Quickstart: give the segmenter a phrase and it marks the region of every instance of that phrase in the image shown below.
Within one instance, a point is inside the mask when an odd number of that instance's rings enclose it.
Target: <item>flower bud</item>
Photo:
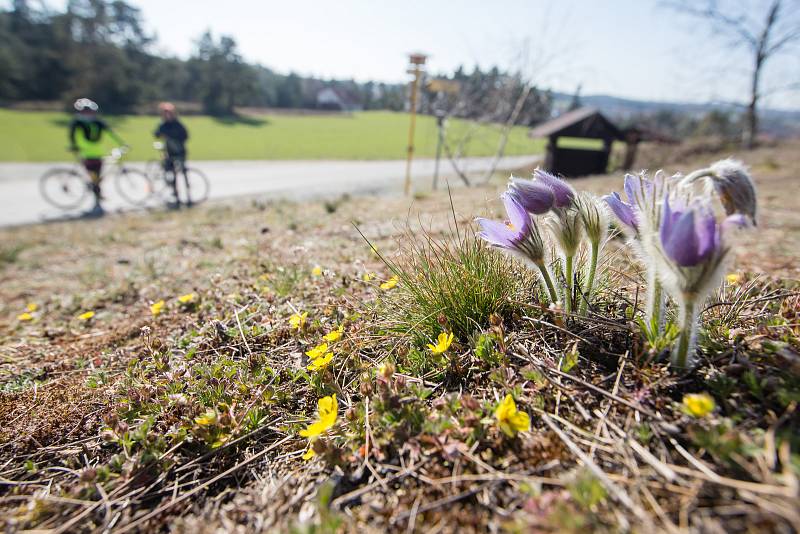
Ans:
[[[683,183],[690,184],[697,180],[705,178],[709,180],[711,188],[718,196],[727,215],[741,214],[747,217],[754,226],[756,225],[757,202],[755,185],[745,166],[739,161],[732,159],[725,159],[716,162],[708,168],[692,172],[684,178]]]
[[[713,173],[712,180],[713,186],[719,196],[727,215],[740,214],[747,216],[755,226],[756,222],[757,203],[755,186],[745,166],[739,161],[731,159],[725,159],[715,163],[710,167]]]
[[[395,367],[392,363],[387,361],[381,364],[378,370],[379,374],[387,381],[391,379],[395,371]]]

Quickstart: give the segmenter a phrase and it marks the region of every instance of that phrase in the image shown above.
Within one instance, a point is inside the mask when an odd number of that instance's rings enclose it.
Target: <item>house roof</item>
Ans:
[[[595,108],[583,107],[563,114],[556,118],[532,128],[529,134],[533,138],[541,137],[560,136],[607,139],[607,138],[624,139],[621,131]]]

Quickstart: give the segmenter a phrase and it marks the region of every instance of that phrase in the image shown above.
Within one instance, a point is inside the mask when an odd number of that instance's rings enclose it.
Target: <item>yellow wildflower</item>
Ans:
[[[514,437],[517,432],[530,431],[530,419],[527,413],[518,411],[512,395],[507,395],[497,408],[494,415],[497,420],[499,428],[509,437]]]
[[[34,312],[38,310],[38,304],[31,302],[26,305],[26,308],[28,312]]]
[[[715,407],[715,403],[712,397],[706,393],[701,393],[697,394],[685,394],[682,401],[684,411],[689,415],[696,418],[703,418],[712,412]]]
[[[388,380],[391,378],[395,371],[394,365],[390,361],[385,361],[379,365],[377,371],[378,375]]]
[[[267,281],[270,279],[270,275],[268,273],[264,273],[257,278],[262,281]]]
[[[34,318],[32,314],[28,312],[23,312],[25,313],[20,314],[17,316],[17,320],[25,322],[30,321]]]
[[[313,358],[311,362],[306,368],[310,371],[317,371],[325,368],[332,361],[333,357],[333,352],[328,352],[316,358]]]
[[[178,302],[181,304],[189,304],[194,302],[197,298],[197,294],[195,293],[187,293],[189,294],[182,295],[177,298]]]
[[[445,332],[443,332],[438,335],[437,339],[437,343],[434,345],[429,343],[427,346],[428,348],[433,354],[438,355],[442,354],[448,350],[453,340],[453,333],[448,334]]]
[[[317,420],[313,422],[305,429],[300,431],[301,437],[313,438],[318,437],[333,427],[336,421],[338,413],[338,404],[335,393],[331,396],[324,397],[318,400],[318,416]]]
[[[195,418],[195,423],[201,426],[208,426],[212,425],[216,423],[218,419],[218,415],[216,411],[212,409],[208,409],[205,413]]]
[[[307,355],[312,359],[318,358],[322,356],[327,352],[328,348],[327,343],[322,343],[310,350],[305,353]]]
[[[92,311],[86,311],[78,316],[78,320],[79,319],[83,321],[88,321],[94,317],[96,312]]]
[[[340,325],[337,329],[330,332],[323,336],[324,339],[329,342],[333,342],[337,341],[342,337],[344,329],[343,325]]]
[[[312,269],[311,274],[314,276],[321,276],[323,273],[322,269],[320,266],[316,266]]]
[[[306,452],[302,457],[303,460],[309,460],[314,457],[316,453],[310,445],[308,449]]]
[[[362,275],[362,280],[366,282],[368,282],[372,281],[375,277],[375,273],[369,272],[367,272]]]
[[[397,284],[399,280],[398,276],[393,276],[381,284],[380,285],[380,289],[385,290],[390,290],[394,288]]]
[[[150,309],[151,313],[153,316],[157,316],[161,314],[165,305],[165,301],[164,300],[160,300],[150,305]]]
[[[742,278],[740,274],[736,273],[731,273],[726,276],[726,282],[731,285],[735,285],[739,283],[740,282]]]
[[[294,329],[300,330],[306,323],[306,321],[308,314],[306,311],[301,313],[295,313],[289,318],[289,322],[290,326]]]

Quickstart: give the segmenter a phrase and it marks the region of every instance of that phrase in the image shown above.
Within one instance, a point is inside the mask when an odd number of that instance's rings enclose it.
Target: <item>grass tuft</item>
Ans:
[[[531,287],[530,275],[510,259],[487,246],[471,232],[461,232],[457,227],[438,239],[424,231],[421,239],[409,230],[397,262],[380,255],[388,267],[399,279],[397,290],[388,294],[384,302],[387,316],[392,328],[411,335],[417,343],[427,343],[443,331],[453,332],[457,339],[466,340],[475,332],[486,328],[493,313],[505,318],[519,309],[520,297],[521,288]]]

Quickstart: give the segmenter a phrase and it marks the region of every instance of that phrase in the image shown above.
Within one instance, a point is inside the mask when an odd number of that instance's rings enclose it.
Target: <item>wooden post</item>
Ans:
[[[414,76],[411,83],[410,106],[410,122],[407,152],[407,159],[406,172],[404,186],[404,194],[409,195],[411,191],[411,163],[413,158],[414,146],[414,138],[415,130],[418,87],[422,72],[422,68],[426,60],[426,56],[419,53],[415,53],[409,55],[410,65],[408,72]]]
[[[436,154],[433,182],[433,188],[435,191],[438,187],[439,168],[440,164],[441,152],[444,142],[444,125],[445,117],[444,112],[438,110],[436,114],[437,122],[437,128],[438,132]]]
[[[625,133],[625,138],[626,148],[623,166],[623,170],[630,170],[633,166],[635,161],[637,150],[641,137],[637,130],[631,129]]]
[[[544,169],[548,172],[554,172],[556,164],[557,136],[548,136],[548,143],[546,147],[546,151],[544,165]]]

